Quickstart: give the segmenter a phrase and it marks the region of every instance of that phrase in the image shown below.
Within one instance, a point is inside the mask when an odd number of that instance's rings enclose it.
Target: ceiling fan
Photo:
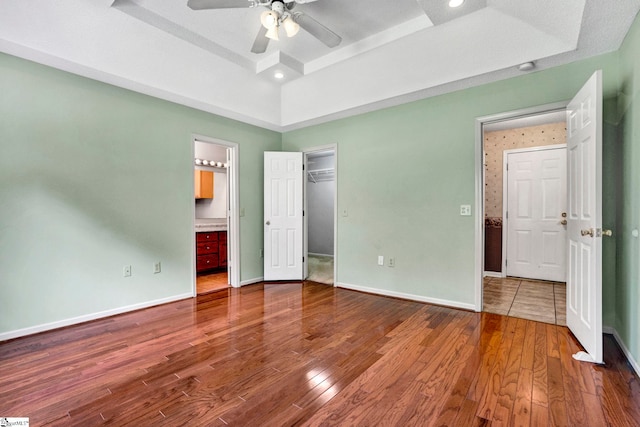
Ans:
[[[278,40],[278,32],[280,25],[284,28],[288,37],[292,37],[302,28],[330,48],[338,46],[342,41],[341,37],[311,17],[301,12],[292,12],[296,4],[310,3],[317,0],[188,0],[187,4],[190,9],[197,10],[230,8],[263,7],[269,10],[264,11],[261,16],[261,26],[251,49],[252,53],[265,53],[270,39]]]

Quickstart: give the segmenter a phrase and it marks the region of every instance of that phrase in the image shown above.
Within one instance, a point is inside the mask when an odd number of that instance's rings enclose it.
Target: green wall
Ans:
[[[459,216],[460,204],[474,204],[475,162],[475,121],[477,117],[566,100],[573,96],[596,69],[604,69],[605,116],[610,119],[605,131],[605,169],[613,167],[609,158],[616,141],[615,114],[618,74],[617,52],[576,63],[370,113],[286,133],[283,138],[283,149],[292,151],[329,143],[338,144],[338,211],[348,210],[348,217],[338,216],[338,282],[469,304],[474,304],[474,218]],[[604,295],[605,317],[612,320],[615,301],[615,256],[609,256],[615,245],[606,250]],[[396,268],[378,267],[376,262],[378,254],[396,257]],[[614,222],[616,210],[606,210],[605,221]]]
[[[639,271],[640,265],[639,238],[632,235],[632,231],[640,229],[640,54],[640,18],[637,18],[619,51],[620,59],[620,84],[619,107],[620,114],[618,159],[619,171],[618,175],[616,240],[618,248],[617,266],[616,320],[615,327],[636,361],[640,361],[640,317],[638,313],[640,305],[640,293],[639,289],[640,278]]]
[[[0,264],[0,334],[107,311],[189,295],[192,291],[193,176],[192,133],[239,143],[240,175],[240,203],[247,214],[241,218],[241,280],[262,277],[262,260],[257,256],[262,244],[262,153],[266,150],[280,150],[281,134],[138,94],[0,53]],[[152,274],[154,261],[162,261],[162,274]],[[132,265],[132,276],[124,279],[122,271],[124,265]]]

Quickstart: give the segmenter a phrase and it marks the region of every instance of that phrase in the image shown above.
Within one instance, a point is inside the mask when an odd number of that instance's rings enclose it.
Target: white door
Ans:
[[[303,280],[303,184],[302,153],[282,152],[264,152],[264,280]]]
[[[507,242],[506,273],[510,276],[562,282],[566,282],[566,147],[551,147],[532,150],[512,150],[505,152],[505,173],[507,184],[506,204]]]
[[[602,321],[601,254],[601,235],[602,219],[601,215],[602,167],[602,71],[598,70],[587,82],[567,107],[568,192],[568,241],[567,326],[587,351],[577,353],[573,357],[579,360],[603,363]]]

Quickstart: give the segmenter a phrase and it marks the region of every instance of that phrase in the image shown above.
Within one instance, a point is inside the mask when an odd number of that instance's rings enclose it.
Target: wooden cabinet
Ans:
[[[215,231],[213,232],[200,232],[196,233],[196,269],[198,273],[219,268],[226,268],[227,264],[227,231]]]
[[[219,258],[219,266],[222,267],[227,267],[227,233],[225,232],[219,232],[219,239],[218,244],[219,250],[218,254]]]
[[[198,170],[194,170],[194,177],[195,199],[210,199],[214,197],[213,187],[214,181],[214,173],[210,171]]]

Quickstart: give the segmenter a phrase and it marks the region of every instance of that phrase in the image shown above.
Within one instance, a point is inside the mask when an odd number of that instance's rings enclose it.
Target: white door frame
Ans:
[[[228,204],[229,208],[227,220],[227,226],[228,264],[227,269],[229,273],[229,282],[232,287],[240,287],[240,256],[239,211],[239,156],[238,144],[233,142],[218,139],[196,134],[192,134],[191,157],[190,168],[193,169],[194,165],[193,161],[195,154],[195,143],[198,141],[223,146],[229,150],[230,160],[227,171],[228,189]],[[192,207],[191,238],[192,242],[191,246],[192,250],[192,290],[193,296],[197,296],[197,290],[196,281],[197,277],[196,270],[196,246],[195,223],[195,203],[191,203]],[[192,187],[192,194],[196,190]],[[192,185],[195,185],[192,178]]]
[[[334,261],[333,265],[334,269],[333,273],[334,281],[333,287],[337,286],[338,243],[338,235],[337,231],[338,223],[338,211],[337,207],[338,195],[338,187],[337,183],[338,177],[338,148],[336,143],[327,145],[311,147],[303,150],[303,160],[305,175],[303,182],[303,195],[305,215],[303,221],[303,247],[304,261],[303,270],[305,280],[308,275],[308,223],[307,182],[306,174],[308,170],[307,161],[309,155],[322,152],[332,151],[334,156],[334,210],[333,214],[334,218]]]
[[[550,112],[562,110],[566,110],[569,100],[565,101],[553,103],[517,110],[485,116],[476,118],[475,125],[475,205],[474,215],[476,219],[475,224],[475,268],[474,287],[475,291],[474,302],[476,312],[481,312],[483,305],[482,298],[484,263],[484,199],[485,201],[484,155],[483,126],[486,124],[505,121]]]
[[[508,198],[508,174],[506,166],[509,154],[517,154],[521,153],[534,152],[566,148],[567,147],[566,143],[562,144],[557,144],[542,146],[505,150],[503,152],[503,189],[502,196],[503,204],[502,216],[503,220],[502,235],[502,263],[501,276],[506,278],[507,266],[506,266],[508,234],[505,230],[507,230],[509,220],[507,214],[506,214],[508,206],[505,202]]]

